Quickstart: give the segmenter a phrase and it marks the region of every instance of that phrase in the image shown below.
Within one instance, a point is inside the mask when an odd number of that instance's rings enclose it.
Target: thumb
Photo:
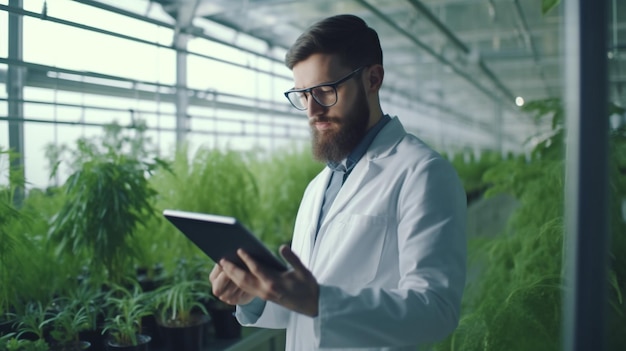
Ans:
[[[293,270],[302,271],[308,271],[308,270],[301,261],[296,254],[292,251],[288,245],[281,245],[280,249],[279,247],[279,252],[282,257],[295,269]]]

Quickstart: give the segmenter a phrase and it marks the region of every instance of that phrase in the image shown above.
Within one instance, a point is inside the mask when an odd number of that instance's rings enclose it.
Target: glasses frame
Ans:
[[[295,93],[305,93],[305,96],[312,96],[316,103],[324,107],[332,107],[338,102],[337,87],[341,84],[349,80],[362,70],[368,66],[362,66],[336,81],[328,83],[324,83],[307,88],[299,89],[291,89],[283,93],[289,101],[292,106],[298,110],[303,111],[308,110],[308,104],[303,108],[298,107],[294,103],[289,97],[290,94]],[[311,92],[316,89],[321,87],[330,87],[333,89],[335,96],[335,101],[331,104],[324,104],[320,102],[316,95]],[[309,97],[306,97],[306,101],[308,102]]]

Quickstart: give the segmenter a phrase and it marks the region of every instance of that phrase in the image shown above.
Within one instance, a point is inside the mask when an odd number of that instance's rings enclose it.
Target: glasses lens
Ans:
[[[336,90],[334,86],[322,86],[313,88],[312,93],[316,101],[321,105],[327,107],[334,105],[337,101],[337,97]]]
[[[290,92],[286,95],[292,105],[297,109],[301,110],[305,110],[307,105],[307,98],[305,93],[301,92]]]

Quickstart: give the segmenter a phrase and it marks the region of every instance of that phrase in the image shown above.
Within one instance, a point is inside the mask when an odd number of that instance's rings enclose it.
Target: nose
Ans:
[[[307,114],[309,118],[319,115],[324,112],[327,108],[321,105],[314,99],[312,95],[310,95],[308,100],[307,101]]]

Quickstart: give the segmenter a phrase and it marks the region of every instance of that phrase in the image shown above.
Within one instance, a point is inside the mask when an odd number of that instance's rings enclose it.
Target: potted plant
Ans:
[[[128,289],[118,285],[108,292],[106,299],[107,316],[104,323],[104,327],[102,333],[107,335],[106,342],[107,349],[112,350],[139,350],[148,351],[151,336],[142,334],[141,322],[142,318],[151,313],[148,301],[148,295],[142,292],[138,285],[134,285],[132,289]]]
[[[147,175],[156,169],[166,165],[157,158],[148,158],[142,147],[137,145],[136,140],[144,141],[142,137],[135,138],[124,136],[119,125],[111,125],[105,131],[104,138],[99,142],[84,138],[78,140],[76,152],[71,163],[73,171],[64,185],[66,198],[65,203],[54,217],[49,230],[49,238],[58,245],[60,251],[81,257],[89,263],[89,269],[92,279],[97,279],[96,274],[102,272],[100,279],[114,285],[123,283],[127,276],[133,275],[133,263],[138,244],[132,238],[138,226],[155,213],[152,203],[157,194],[148,181]],[[138,136],[142,135],[142,131],[138,129]]]
[[[211,298],[211,286],[208,280],[208,269],[211,265],[208,259],[196,258],[190,261],[181,260],[174,276],[153,292],[153,306],[157,322],[160,328],[161,335],[166,345],[167,350],[179,350],[190,351],[201,350],[207,325],[210,320],[204,302]]]
[[[31,301],[17,308],[18,310],[13,315],[15,323],[15,338],[23,340],[29,340],[34,342],[39,341],[39,344],[44,344],[48,346],[46,338],[49,330],[45,327],[50,316],[47,305],[46,305],[39,301]]]
[[[5,335],[0,335],[0,351],[48,351],[49,349],[48,345],[45,341],[41,339],[34,341],[26,339],[20,339],[15,336],[15,333],[10,333]]]
[[[52,351],[77,351],[89,348],[90,342],[79,340],[79,334],[90,327],[89,319],[90,315],[87,306],[82,305],[78,301],[67,298],[56,298],[51,309],[52,313],[51,317],[44,322],[51,327],[50,334],[51,339],[50,344]]]
[[[72,301],[72,305],[76,308],[82,309],[85,317],[85,322],[84,327],[79,333],[79,339],[91,343],[90,350],[98,351],[104,349],[104,339],[102,334],[102,330],[104,321],[104,311],[102,306],[105,304],[105,294],[101,288],[88,281],[80,281],[75,287],[68,291],[68,299]]]

